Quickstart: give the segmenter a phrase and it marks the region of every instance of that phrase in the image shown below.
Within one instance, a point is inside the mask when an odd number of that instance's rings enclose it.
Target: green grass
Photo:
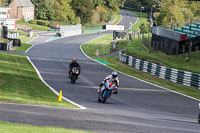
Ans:
[[[115,25],[120,22],[120,21],[122,17],[120,14],[117,14],[116,17],[117,17],[113,23],[111,24],[114,25]]]
[[[64,101],[62,102],[58,102],[58,98],[39,78],[34,69],[25,56],[17,55],[1,52],[0,53],[0,80],[0,101],[13,102],[21,103],[36,104],[65,107],[70,107],[74,108],[75,106],[69,103]]]
[[[127,53],[130,55],[137,57],[143,58],[148,60],[152,62],[159,63],[169,67],[178,69],[192,72],[196,73],[200,73],[200,58],[199,60],[200,55],[200,51],[195,52],[191,52],[191,58],[189,62],[188,62],[185,60],[188,55],[189,54],[182,54],[177,56],[167,55],[165,53],[157,52],[154,51],[150,53],[149,54],[149,50],[144,46],[140,40],[134,40],[133,42],[129,41],[122,41],[118,42],[117,46],[119,49],[126,48],[127,48]],[[139,50],[139,48],[141,45],[141,50]]]
[[[32,30],[47,31],[50,29],[50,28],[46,26],[43,26],[35,24],[31,24],[27,22],[23,22],[17,21],[17,24],[21,24],[26,25],[32,27]]]
[[[133,25],[129,30],[129,31],[133,30],[131,31],[139,31],[139,30],[140,21],[142,25],[144,23],[148,25],[149,23],[147,20],[147,18],[139,18],[139,19],[136,24]]]
[[[19,34],[19,36],[28,36],[28,32],[26,32],[18,30],[9,30],[9,32],[18,32]]]
[[[147,13],[143,13],[142,11],[142,13],[135,11],[128,10],[122,9],[119,10],[123,11],[136,14],[139,18],[136,24],[133,25],[129,30],[129,31],[133,30],[134,31],[138,31],[139,30],[139,26],[140,22],[141,24],[145,23],[145,24],[149,25],[148,19],[146,18],[148,18],[148,14]]]
[[[95,33],[103,31],[104,30],[84,30],[83,34],[86,34]]]
[[[167,80],[161,79],[155,76],[143,72],[125,64],[120,62],[118,56],[108,56],[104,57],[93,57],[93,59],[99,59],[109,63],[108,66],[109,66],[117,70],[127,74],[135,77],[149,82],[166,88],[176,91],[195,98],[200,99],[200,90],[195,89],[191,87],[189,87],[179,84],[177,84]],[[140,46],[139,45],[137,41],[133,43],[130,41],[123,41],[119,44],[117,44],[118,48],[122,49],[123,48],[127,48],[128,46],[128,51],[137,51],[135,52],[139,54],[137,55],[142,57],[145,56],[146,58],[151,56],[150,55],[149,53],[146,53],[147,51],[146,47],[143,45],[141,45],[141,51],[138,50]],[[110,45],[110,42],[108,41],[106,42],[103,38],[104,36],[94,40],[83,45],[82,48],[85,47],[84,52],[90,56],[95,54],[91,54],[90,50],[92,49],[92,51],[96,51],[97,47],[95,46],[100,43],[99,42],[103,40],[105,41],[104,45],[106,46]],[[163,56],[162,61],[170,62],[168,61],[168,58],[163,58],[167,56]],[[159,54],[158,54],[154,56],[158,58],[163,55]],[[196,70],[199,65],[196,65],[195,68]],[[177,57],[173,57],[172,60],[176,58]],[[186,63],[184,61],[184,60],[180,62]],[[176,61],[172,62],[175,63]],[[183,65],[178,65],[181,66]]]
[[[0,122],[0,133],[90,133],[92,132],[78,130],[74,130],[61,128],[55,127],[49,127],[33,126],[25,124],[17,124],[5,122]]]
[[[85,53],[90,56],[96,56],[96,52],[99,51],[98,54],[99,52],[98,56],[99,55],[109,54],[110,52],[111,44],[109,44],[113,41],[112,38],[112,34],[108,34],[103,36],[99,38],[98,38],[93,41],[88,42],[87,45],[82,45],[82,48]]]
[[[21,52],[25,52],[28,48],[32,46],[33,45],[29,44],[25,43],[33,39],[34,37],[21,36],[16,38],[21,40],[21,47],[17,46],[15,47],[15,51]],[[34,36],[35,36],[35,35],[34,34]]]

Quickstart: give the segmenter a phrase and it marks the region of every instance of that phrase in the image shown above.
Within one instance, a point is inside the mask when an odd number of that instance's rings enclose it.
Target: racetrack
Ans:
[[[70,109],[51,107],[34,106],[30,105],[14,104],[0,103],[0,121],[6,121],[20,123],[24,123],[43,126],[54,126],[75,129],[87,130],[97,132],[104,132],[109,133],[113,132],[126,133],[124,132],[136,133],[199,133],[200,127],[197,121],[198,110],[197,109],[198,101],[144,82],[126,75],[119,73],[120,85],[118,90],[118,95],[112,95],[106,104],[98,103],[97,100],[97,89],[101,81],[109,74],[113,71],[113,70],[86,57],[82,52],[80,48],[80,45],[99,36],[106,34],[106,32],[99,34],[88,34],[63,38],[61,39],[36,45],[29,50],[26,54],[37,68],[45,81],[58,92],[61,88],[63,92],[63,96],[87,108],[86,110],[76,109]],[[68,77],[68,68],[69,64],[74,57],[77,59],[81,66],[82,70],[78,80],[76,84],[70,84]],[[128,14],[121,12],[123,16],[122,21],[118,24],[127,24],[127,19],[132,22],[136,21],[136,15],[125,16]]]

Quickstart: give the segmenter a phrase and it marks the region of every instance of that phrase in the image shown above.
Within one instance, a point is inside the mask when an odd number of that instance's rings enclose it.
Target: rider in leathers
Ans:
[[[81,68],[79,64],[75,58],[74,58],[70,64],[69,67],[69,79],[70,77],[70,73],[72,72],[72,68],[75,67],[77,67],[79,71],[79,72],[78,76],[80,74],[81,70]]]
[[[101,90],[102,87],[106,81],[106,80],[113,79],[114,79],[115,83],[116,83],[116,87],[114,91],[112,92],[115,94],[117,94],[117,89],[119,85],[119,81],[118,77],[117,72],[113,71],[112,74],[113,75],[109,75],[103,80],[105,81],[102,81],[101,85],[100,83],[100,90],[99,88],[98,93],[99,93],[104,90]]]

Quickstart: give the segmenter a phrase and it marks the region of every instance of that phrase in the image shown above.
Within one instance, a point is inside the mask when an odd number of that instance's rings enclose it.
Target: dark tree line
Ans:
[[[134,8],[135,9],[139,9],[142,7],[144,7],[146,11],[148,11],[150,12],[152,8],[155,12],[157,12],[154,16],[158,25],[168,24],[171,23],[175,23],[184,20],[189,19],[195,17],[199,17],[200,15],[200,1],[184,0],[126,0],[125,4],[123,5],[126,7]],[[155,7],[153,6],[154,4],[155,6]]]
[[[101,21],[108,21],[111,19],[112,15],[116,14],[119,9],[120,6],[123,6],[125,0],[31,0],[35,7],[35,19],[48,20],[59,21],[64,22],[70,24],[82,23],[83,24],[90,23],[93,16],[95,12],[97,12],[101,18]],[[2,5],[5,6],[14,0],[2,0]]]
[[[102,17],[101,21],[109,21],[109,20],[113,14],[117,12],[119,9],[118,7],[123,5],[125,0],[41,0],[31,0],[35,6],[35,15],[37,19],[50,20],[60,21],[65,22],[71,24],[80,23],[84,24],[92,22],[91,21],[91,19],[95,11],[99,13]],[[100,6],[102,10],[103,8],[103,13],[101,10],[97,10],[99,9]]]

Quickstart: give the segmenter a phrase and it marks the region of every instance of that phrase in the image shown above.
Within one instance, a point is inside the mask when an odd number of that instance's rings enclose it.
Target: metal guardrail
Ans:
[[[181,84],[187,86],[194,87],[192,88],[200,89],[200,74],[190,72],[176,69],[171,68],[163,66],[150,62],[141,60],[134,57],[123,54],[120,51],[119,56],[119,60],[124,63],[135,68],[144,72],[146,72],[152,75],[154,75],[160,78],[169,80],[170,81]]]
[[[15,33],[8,34],[8,36],[6,37],[11,38],[15,38],[19,36],[19,33],[17,32],[13,32]]]

